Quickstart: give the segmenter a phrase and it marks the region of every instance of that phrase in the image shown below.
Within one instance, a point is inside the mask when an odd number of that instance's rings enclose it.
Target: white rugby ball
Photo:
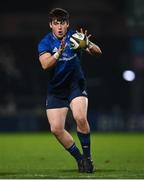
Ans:
[[[70,40],[72,44],[73,49],[79,49],[77,48],[83,49],[87,47],[87,39],[86,39],[84,34],[82,33],[77,32],[75,33],[74,33],[70,39]]]

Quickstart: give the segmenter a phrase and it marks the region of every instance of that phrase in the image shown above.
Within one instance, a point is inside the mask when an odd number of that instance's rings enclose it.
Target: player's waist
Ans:
[[[86,86],[86,82],[84,78],[82,76],[81,78],[73,80],[69,80],[69,81],[63,83],[59,83],[58,85],[58,83],[54,85],[54,84],[49,83],[48,88],[48,92],[52,94],[58,94],[63,96],[64,95],[65,95],[71,91],[77,88],[81,88],[79,87],[84,86],[82,87]]]

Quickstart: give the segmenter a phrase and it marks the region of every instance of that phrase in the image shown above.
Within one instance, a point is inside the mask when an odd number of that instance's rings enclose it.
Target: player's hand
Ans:
[[[89,39],[91,36],[92,35],[87,33],[89,32],[87,30],[83,30],[83,28],[80,28],[80,33],[84,35],[84,39],[86,42],[86,48],[87,48],[89,43]]]
[[[85,31],[81,28],[80,27],[80,32],[84,34],[85,36],[86,39],[87,37],[87,51],[91,54],[97,54],[95,55],[100,54],[102,54],[102,52],[100,48],[98,47],[100,46],[98,46],[89,40],[89,39],[91,36],[91,34],[88,35],[88,33],[86,29]]]
[[[78,48],[83,49],[87,49],[89,45],[89,39],[91,36],[92,35],[87,33],[89,32],[87,30],[83,30],[83,28],[80,28],[80,31],[76,31],[77,35],[78,33],[80,37],[83,37],[81,41],[80,39],[78,46],[79,44]]]
[[[91,34],[88,35],[88,31],[87,30],[83,30],[83,28],[80,28],[80,33],[84,34],[85,38],[89,39],[91,36]]]
[[[58,51],[55,53],[53,54],[55,55],[53,55],[56,60],[60,60],[59,59],[64,50],[66,46],[65,42],[65,38],[63,37],[60,44]]]
[[[89,41],[89,37],[92,35],[88,35],[88,33],[86,29],[85,31],[81,28],[80,27],[80,31],[76,31],[76,33],[75,33],[70,37],[70,41],[72,49],[76,50],[78,49],[82,50],[80,49],[86,49],[88,47]]]
[[[58,51],[60,55],[62,54],[66,46],[65,42],[65,38],[63,37],[61,41],[60,47],[59,47]]]

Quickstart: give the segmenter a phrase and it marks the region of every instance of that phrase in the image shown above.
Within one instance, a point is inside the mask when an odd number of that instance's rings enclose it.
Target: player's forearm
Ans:
[[[91,42],[91,43],[88,48],[88,52],[92,55],[95,55],[102,54],[102,52],[100,48],[98,48],[100,47],[95,44]]]
[[[45,56],[40,56],[39,60],[40,60],[42,68],[45,70],[46,70],[54,66],[56,63],[58,59],[56,56],[57,55],[49,55],[51,56],[47,55],[43,55]]]
[[[47,59],[45,61],[42,65],[42,67],[45,71],[46,70],[52,67],[56,64],[56,59],[52,56]]]

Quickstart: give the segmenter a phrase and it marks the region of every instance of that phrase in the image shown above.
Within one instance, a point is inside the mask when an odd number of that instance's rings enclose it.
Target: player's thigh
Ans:
[[[49,109],[46,110],[48,121],[51,127],[64,128],[66,116],[68,111],[68,108],[66,107],[61,108]]]
[[[71,101],[70,106],[71,109],[75,120],[80,119],[86,119],[87,117],[88,100],[88,98],[84,96],[80,96],[76,97]]]

